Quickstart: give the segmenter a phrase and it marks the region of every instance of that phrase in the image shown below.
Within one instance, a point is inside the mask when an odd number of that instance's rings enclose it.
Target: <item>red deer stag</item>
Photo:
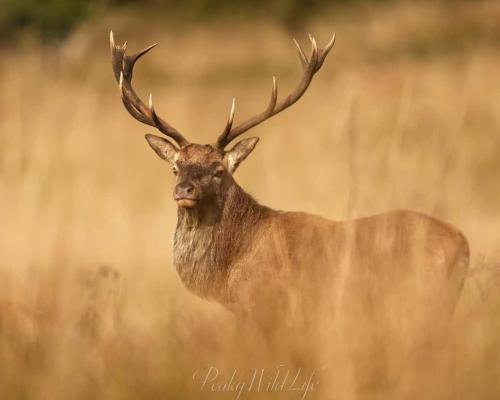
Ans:
[[[233,101],[225,128],[213,144],[190,143],[178,130],[157,115],[150,96],[148,105],[143,102],[132,87],[133,68],[137,60],[152,49],[154,44],[133,55],[126,55],[126,45],[116,45],[111,31],[110,40],[113,72],[118,83],[124,106],[135,119],[158,129],[166,138],[147,134],[146,140],[159,157],[170,163],[177,180],[173,195],[178,207],[178,219],[174,240],[174,263],[182,281],[189,289],[200,296],[214,299],[234,311],[246,315],[264,315],[262,322],[268,323],[283,315],[283,311],[293,309],[298,297],[307,304],[319,304],[320,297],[331,292],[337,301],[346,293],[355,293],[357,304],[373,309],[373,302],[383,302],[383,298],[394,300],[399,293],[401,305],[414,294],[420,293],[423,309],[439,309],[451,314],[461,290],[468,264],[468,242],[457,228],[426,215],[411,211],[395,211],[350,221],[332,221],[302,212],[283,212],[261,205],[238,185],[233,176],[236,170],[256,146],[259,137],[244,138],[228,149],[228,145],[245,132],[291,106],[303,95],[334,45],[335,35],[324,48],[318,48],[314,37],[309,36],[312,48],[309,58],[295,41],[303,69],[303,75],[297,87],[280,102],[274,77],[270,101],[265,110],[240,124],[233,127],[235,105]]]

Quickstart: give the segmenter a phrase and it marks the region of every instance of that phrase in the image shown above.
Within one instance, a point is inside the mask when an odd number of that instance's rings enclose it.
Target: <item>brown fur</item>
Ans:
[[[232,265],[245,250],[245,246],[249,245],[243,238],[252,238],[254,230],[260,222],[272,213],[270,209],[261,206],[237,185],[232,185],[226,193],[220,207],[207,210],[178,208],[178,222],[174,240],[174,258],[176,267],[183,282],[192,290],[204,297],[213,297],[227,286],[227,278]]]
[[[256,326],[267,337],[289,337],[290,332],[308,332],[315,335],[326,320],[333,318],[336,329],[343,329],[352,342],[350,349],[358,367],[373,364],[362,361],[367,357],[381,360],[381,368],[393,368],[392,377],[399,367],[383,364],[384,357],[370,356],[374,352],[386,353],[385,338],[402,354],[421,354],[424,347],[440,348],[445,342],[452,315],[463,285],[469,262],[469,245],[463,234],[453,226],[421,213],[410,211],[395,211],[350,221],[332,221],[302,212],[282,212],[260,205],[234,181],[233,172],[255,147],[257,138],[243,139],[227,152],[211,145],[189,144],[179,150],[165,139],[148,137],[148,141],[158,155],[171,163],[177,176],[174,198],[179,201],[178,221],[174,239],[174,264],[184,284],[199,296],[214,299],[236,314],[242,320]],[[360,371],[359,376],[373,377],[372,372]],[[370,351],[362,350],[366,345]]]
[[[174,242],[174,263],[183,282],[198,295],[213,298],[230,308],[246,314],[276,305],[281,315],[283,307],[289,308],[296,288],[307,299],[324,300],[325,291],[342,290],[339,285],[369,287],[357,301],[367,298],[368,303],[380,291],[389,295],[398,291],[390,286],[399,281],[402,287],[406,284],[410,289],[417,278],[428,284],[427,295],[436,300],[443,297],[443,308],[452,309],[462,286],[468,262],[468,244],[463,235],[452,226],[420,213],[409,211],[398,211],[347,222],[336,222],[304,213],[276,211],[260,205],[239,187],[231,176],[227,176],[226,185],[220,196],[207,204],[202,202],[198,207],[187,209],[180,207]],[[196,164],[203,162],[199,152],[196,157]],[[342,265],[347,265],[348,273],[342,272]]]

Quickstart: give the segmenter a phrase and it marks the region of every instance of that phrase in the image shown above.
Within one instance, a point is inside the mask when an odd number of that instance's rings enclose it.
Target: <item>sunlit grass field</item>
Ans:
[[[124,109],[111,71],[108,36],[112,28],[117,42],[128,41],[130,52],[155,42],[161,44],[136,66],[134,85],[144,99],[153,92],[157,112],[193,141],[211,144],[224,126],[232,97],[236,97],[236,121],[245,119],[266,107],[274,74],[282,96],[288,93],[300,78],[300,65],[291,38],[307,45],[307,32],[313,32],[321,46],[336,32],[337,43],[305,96],[294,107],[251,131],[262,140],[236,175],[237,182],[261,202],[278,209],[307,211],[337,220],[360,217],[397,208],[413,209],[434,215],[461,228],[471,243],[472,257],[470,270],[455,317],[453,340],[447,351],[454,355],[452,378],[437,374],[432,384],[451,386],[456,399],[494,399],[500,395],[500,183],[500,6],[492,2],[469,2],[449,8],[428,2],[326,10],[306,23],[307,29],[290,32],[271,20],[217,21],[188,25],[143,12],[108,15],[84,24],[59,46],[43,47],[27,35],[16,46],[0,49],[0,274],[2,283],[0,329],[0,398],[40,399],[208,398],[192,378],[193,371],[211,365],[258,367],[260,346],[254,342],[243,344],[230,315],[218,305],[195,297],[182,286],[171,263],[176,207],[170,196],[175,182],[169,166],[154,155],[142,136],[154,131],[132,119]],[[342,352],[342,336],[322,342],[325,353],[333,355],[314,397],[324,399],[386,398],[382,388],[361,387],[351,372],[352,360]],[[94,307],[102,330],[98,343],[81,334],[91,323],[82,313]],[[120,272],[119,278],[98,271],[103,265]],[[275,398],[266,393],[248,393],[245,398]],[[214,399],[236,398],[235,393],[218,392]]]

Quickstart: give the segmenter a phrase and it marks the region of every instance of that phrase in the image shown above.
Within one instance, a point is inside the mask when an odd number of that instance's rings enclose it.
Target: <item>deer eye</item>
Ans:
[[[179,175],[178,174],[178,171],[175,167],[173,170],[174,177],[175,176]]]
[[[220,169],[219,169],[217,170],[216,170],[213,176],[218,179],[222,178],[223,174],[224,174],[224,170]]]

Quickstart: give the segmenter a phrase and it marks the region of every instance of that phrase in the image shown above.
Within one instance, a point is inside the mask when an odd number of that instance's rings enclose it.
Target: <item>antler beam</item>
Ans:
[[[137,60],[156,46],[156,43],[130,56],[125,54],[126,52],[127,43],[120,45],[115,44],[113,32],[111,30],[110,35],[110,46],[112,61],[112,65],[115,78],[119,84],[120,91],[123,103],[128,112],[136,119],[143,123],[154,127],[164,134],[172,139],[181,147],[185,146],[189,143],[180,132],[157,115],[152,104],[152,96],[150,95],[148,106],[141,100],[132,87],[132,78],[134,66]]]
[[[294,40],[303,69],[303,76],[296,89],[280,102],[277,102],[278,93],[277,92],[277,85],[275,77],[273,77],[273,84],[270,101],[266,109],[261,113],[233,128],[234,106],[234,98],[228,121],[224,130],[217,140],[217,146],[222,149],[233,140],[245,132],[269,118],[277,114],[294,104],[305,92],[309,86],[315,74],[322,66],[326,57],[333,46],[335,42],[335,33],[326,46],[318,49],[315,38],[310,34],[309,37],[311,44],[311,55],[308,60],[303,50],[296,40]]]

